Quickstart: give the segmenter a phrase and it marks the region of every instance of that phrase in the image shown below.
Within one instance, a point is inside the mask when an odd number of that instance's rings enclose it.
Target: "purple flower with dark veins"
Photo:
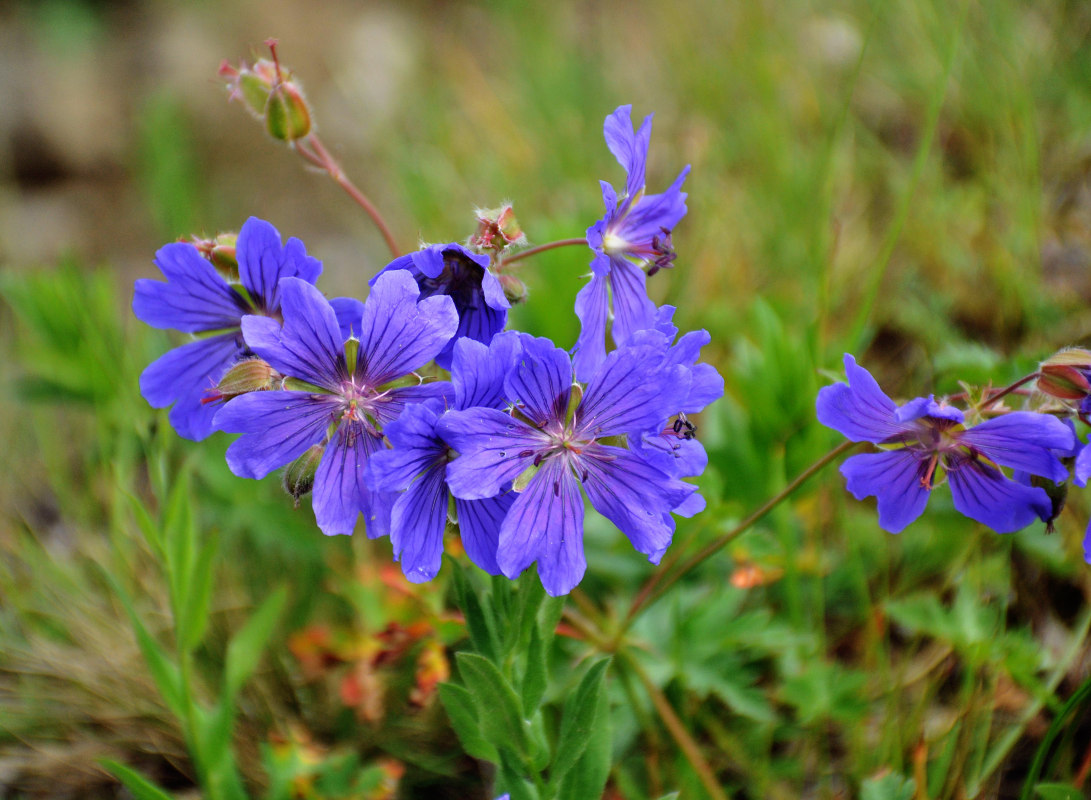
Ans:
[[[660,346],[627,346],[609,354],[582,392],[574,386],[570,355],[547,340],[523,335],[521,353],[504,378],[505,396],[515,404],[512,413],[481,407],[449,412],[439,421],[440,434],[459,455],[447,467],[447,482],[454,497],[470,500],[494,497],[512,480],[519,493],[500,528],[497,562],[502,573],[512,579],[537,560],[539,575],[548,594],[562,596],[578,584],[586,568],[582,539],[584,510],[581,486],[594,508],[624,532],[635,548],[657,564],[672,540],[674,525],[670,512],[679,507],[696,488],[677,480],[621,445],[627,437],[655,427],[675,409],[690,387],[691,377],[686,367],[666,365]]]
[[[408,271],[418,283],[422,299],[436,295],[451,296],[459,317],[459,326],[455,336],[435,359],[439,366],[450,370],[455,342],[460,338],[467,337],[487,345],[506,325],[507,311],[511,307],[498,277],[489,270],[490,260],[488,256],[475,253],[456,243],[426,246],[415,252],[395,258],[371,281],[372,285],[382,274],[398,270]]]
[[[166,353],[144,370],[140,378],[141,393],[153,407],[161,408],[174,405],[168,417],[179,436],[198,441],[212,434],[217,406],[208,402],[210,394],[229,367],[249,353],[241,332],[241,320],[246,314],[278,318],[280,313],[279,279],[293,277],[313,284],[321,272],[321,262],[307,255],[302,241],[292,237],[282,246],[278,231],[267,222],[252,217],[242,226],[237,239],[238,282],[230,282],[190,243],[168,243],[157,252],[155,262],[166,277],[167,283],[146,279],[136,280],[133,307],[134,315],[153,327],[207,335]]]
[[[458,320],[452,301],[445,297],[419,298],[419,291],[411,276],[401,271],[382,276],[374,285],[347,340],[332,304],[307,282],[290,278],[280,281],[284,327],[268,317],[246,316],[241,328],[250,349],[286,377],[284,390],[247,393],[228,402],[216,415],[216,424],[224,431],[244,434],[227,449],[230,470],[241,477],[260,478],[303,455],[315,445],[325,446],[313,483],[313,506],[318,525],[325,534],[351,534],[359,512],[364,514],[370,538],[387,534],[393,495],[371,491],[364,483],[366,459],[381,448],[383,427],[397,419],[409,404],[430,400],[449,401],[452,387],[446,382],[403,385],[406,377],[436,357],[456,331]]]
[[[966,428],[963,411],[936,402],[932,396],[916,398],[899,407],[880,389],[874,378],[847,353],[843,359],[849,384],[838,383],[820,390],[816,404],[818,420],[856,442],[867,441],[889,450],[849,457],[840,468],[849,490],[858,500],[868,496],[877,496],[880,527],[897,534],[922,514],[931,491],[945,473],[957,511],[1001,533],[1015,532],[1037,519],[1049,520],[1052,504],[1045,490],[1021,484],[1006,477],[998,467],[1007,467],[1063,483],[1068,471],[1052,451],[1069,451],[1075,444],[1073,431],[1054,416],[1030,412],[1011,412]]]
[[[626,192],[620,199],[612,184],[600,181],[606,212],[605,217],[586,230],[587,242],[595,254],[591,262],[592,279],[577,295],[575,310],[581,322],[581,331],[575,350],[574,362],[577,378],[587,381],[605,358],[606,323],[612,307],[612,336],[617,345],[623,345],[637,331],[653,327],[657,308],[647,296],[645,279],[661,269],[672,266],[675,256],[670,233],[686,213],[685,194],[680,190],[690,168],[686,166],[665,193],[654,195],[644,194],[646,163],[653,115],[645,118],[639,130],[634,133],[630,117],[631,105],[620,107],[605,119],[604,134],[608,147],[627,172]]]
[[[391,523],[391,540],[394,552],[410,582],[430,581],[440,569],[449,503],[446,467],[455,455],[438,433],[438,424],[445,410],[438,402],[410,406],[384,430],[392,448],[374,453],[369,460],[365,478],[369,486],[376,490],[402,492],[394,504]],[[497,409],[505,408],[504,377],[521,349],[519,334],[509,331],[496,336],[488,346],[464,337],[456,342],[451,372],[454,389],[453,408],[462,410],[474,407]],[[485,499],[454,498],[454,512],[462,542],[470,559],[489,574],[501,574],[496,559],[500,526],[516,497],[509,489]]]

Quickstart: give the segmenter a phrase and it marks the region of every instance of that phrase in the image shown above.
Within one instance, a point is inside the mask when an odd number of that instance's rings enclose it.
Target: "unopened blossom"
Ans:
[[[487,345],[504,327],[511,304],[505,295],[500,279],[490,270],[489,256],[476,253],[456,243],[429,246],[395,259],[382,270],[379,275],[394,271],[408,271],[417,282],[422,298],[440,295],[450,296],[458,313],[459,323],[456,335],[436,358],[436,363],[446,369],[450,368],[455,343],[459,338],[466,337]]]
[[[592,279],[577,295],[575,309],[582,325],[573,360],[579,380],[588,380],[606,357],[606,326],[609,315],[613,314],[612,335],[615,344],[622,345],[637,331],[654,327],[657,306],[647,297],[646,278],[660,269],[672,266],[675,255],[670,233],[686,213],[686,194],[680,189],[690,169],[686,166],[665,193],[653,195],[645,194],[645,170],[653,115],[645,118],[639,130],[634,132],[630,117],[631,105],[620,107],[605,119],[604,134],[608,147],[627,172],[625,191],[620,197],[611,184],[600,181],[607,214],[587,230],[587,241],[594,254],[591,263]]]
[[[278,318],[280,311],[279,281],[285,277],[297,278],[313,284],[321,273],[321,262],[307,255],[302,241],[293,237],[282,246],[280,235],[270,223],[252,217],[241,227],[235,247],[239,281],[231,282],[190,243],[165,244],[156,254],[155,262],[168,281],[136,280],[132,310],[139,319],[156,328],[173,329],[203,337],[166,353],[143,371],[140,380],[141,393],[152,406],[162,408],[174,404],[168,419],[180,436],[198,441],[211,434],[217,405],[209,402],[221,377],[239,359],[250,354],[241,332],[241,320],[246,314]]]
[[[232,400],[217,413],[216,424],[224,431],[243,434],[227,451],[228,465],[236,475],[257,479],[291,462],[318,444],[325,449],[313,478],[313,506],[318,525],[325,534],[350,534],[360,513],[364,514],[370,537],[387,534],[393,495],[370,490],[365,484],[364,471],[368,457],[383,447],[382,428],[396,419],[410,403],[450,398],[451,385],[443,382],[403,386],[401,380],[434,359],[455,333],[458,318],[449,297],[419,298],[419,291],[411,276],[400,270],[377,280],[355,323],[347,325],[355,335],[346,339],[334,308],[315,288],[297,278],[281,280],[283,327],[269,318],[247,316],[241,324],[248,347],[287,378],[284,390],[246,394]]]
[[[514,412],[478,407],[446,413],[438,425],[442,437],[460,454],[447,467],[447,482],[454,497],[468,499],[495,497],[511,481],[521,490],[500,527],[497,561],[502,573],[513,579],[535,561],[545,590],[553,596],[565,594],[578,584],[587,566],[583,550],[584,491],[593,507],[625,533],[635,548],[657,564],[670,543],[675,525],[670,512],[682,505],[696,487],[679,481],[620,444],[626,436],[650,430],[671,414],[688,391],[691,377],[686,367],[665,365],[661,347],[631,346],[611,352],[583,390],[574,387],[570,355],[547,340],[523,335],[521,353],[504,378],[505,394],[514,405]]]
[[[1043,489],[1020,484],[1004,475],[999,467],[1007,467],[1062,483],[1068,472],[1053,451],[1068,451],[1074,446],[1074,432],[1054,416],[1029,412],[1011,412],[967,428],[962,410],[935,401],[932,396],[916,398],[899,407],[880,389],[874,378],[847,353],[843,360],[849,384],[838,383],[820,390],[816,404],[818,420],[856,442],[868,441],[889,450],[849,457],[840,468],[850,492],[858,499],[877,496],[880,527],[897,534],[921,515],[933,488],[946,476],[957,511],[1001,533],[1017,531],[1037,519],[1050,519],[1051,501]]]

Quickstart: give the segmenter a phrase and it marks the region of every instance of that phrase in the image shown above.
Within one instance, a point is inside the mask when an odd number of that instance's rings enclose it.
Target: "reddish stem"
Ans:
[[[571,238],[540,245],[527,249],[502,259],[499,266],[502,266],[542,252],[561,247],[577,245],[586,245],[588,241],[584,238]]]

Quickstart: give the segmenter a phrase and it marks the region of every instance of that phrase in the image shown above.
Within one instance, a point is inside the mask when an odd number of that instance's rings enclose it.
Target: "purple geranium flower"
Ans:
[[[259,478],[299,457],[316,443],[326,445],[314,479],[313,505],[318,525],[325,534],[351,534],[359,512],[365,515],[370,537],[387,534],[392,496],[370,491],[363,480],[366,459],[382,447],[382,427],[396,419],[409,404],[432,399],[446,400],[451,395],[451,384],[435,383],[406,386],[393,384],[433,359],[455,333],[458,321],[452,301],[444,297],[420,299],[417,285],[407,273],[395,272],[378,279],[352,328],[357,336],[345,340],[334,308],[314,287],[298,279],[287,278],[280,281],[284,326],[266,317],[246,316],[241,327],[250,349],[287,377],[285,390],[248,393],[231,400],[217,413],[216,424],[224,431],[244,434],[226,451],[229,468],[240,477]]]
[[[1075,458],[1073,481],[1078,487],[1084,487],[1091,478],[1091,445],[1081,446],[1077,443],[1078,453]],[[1083,542],[1084,556],[1086,562],[1091,564],[1091,522],[1089,522]]]
[[[548,340],[521,335],[522,352],[505,377],[505,396],[515,402],[514,413],[479,407],[447,413],[438,424],[441,435],[460,454],[446,469],[451,494],[464,500],[496,497],[511,480],[523,487],[500,527],[497,562],[504,575],[514,578],[536,560],[545,591],[557,597],[577,586],[586,568],[582,542],[584,508],[581,485],[595,508],[621,529],[636,548],[656,564],[671,542],[674,524],[669,512],[679,507],[696,488],[666,474],[627,448],[602,440],[635,435],[652,428],[669,415],[690,388],[690,375],[686,367],[665,365],[661,347],[631,346],[611,352],[577,401],[573,395],[571,358]]]
[[[681,186],[689,172],[687,165],[665,193],[657,195],[644,195],[645,171],[653,115],[646,117],[639,130],[634,133],[630,117],[631,105],[620,107],[605,119],[604,134],[608,147],[628,173],[625,192],[619,203],[618,194],[611,184],[600,181],[607,214],[587,230],[587,242],[594,252],[591,281],[578,293],[575,308],[581,323],[581,331],[575,350],[574,365],[579,380],[588,380],[605,358],[606,325],[612,299],[613,320],[612,335],[617,346],[626,343],[635,332],[653,327],[657,308],[647,296],[645,266],[649,275],[671,265],[674,257],[670,233],[687,211]]]
[[[438,433],[438,424],[445,409],[437,403],[411,406],[384,431],[393,448],[377,452],[370,458],[365,480],[376,490],[402,492],[392,509],[391,544],[407,578],[417,583],[433,579],[440,567],[449,501],[446,469],[454,454]],[[479,407],[498,409],[505,407],[503,380],[520,350],[519,334],[508,332],[496,336],[488,347],[465,337],[455,344],[452,372],[455,410]],[[494,497],[471,500],[454,497],[455,513],[464,547],[471,560],[489,574],[501,574],[496,558],[500,525],[516,497],[509,491],[503,491]]]
[[[452,298],[459,316],[459,326],[456,335],[435,359],[439,366],[450,369],[454,345],[458,338],[465,337],[487,344],[504,328],[510,303],[505,295],[499,278],[489,270],[490,260],[488,256],[474,253],[461,245],[451,243],[442,245],[433,245],[395,259],[382,270],[379,275],[396,270],[407,270],[417,282],[422,298],[438,295],[447,295]],[[378,274],[371,283],[378,279]]]
[[[231,284],[191,243],[168,243],[157,252],[155,262],[167,279],[166,283],[145,279],[136,281],[132,308],[137,317],[153,327],[209,335],[168,352],[144,370],[140,379],[141,393],[152,406],[162,408],[174,404],[168,418],[180,436],[198,441],[211,434],[216,407],[204,401],[229,367],[248,353],[240,328],[243,315],[278,316],[280,307],[279,280],[291,276],[313,284],[321,272],[321,262],[306,255],[303,243],[294,237],[282,246],[278,231],[267,222],[251,217],[240,230],[235,247],[240,281]]]
[[[880,527],[896,534],[921,515],[942,468],[950,482],[955,509],[1003,534],[1021,529],[1037,518],[1047,520],[1051,513],[1051,503],[1044,489],[1022,485],[1006,477],[997,466],[1004,466],[1060,482],[1065,480],[1068,472],[1051,450],[1070,450],[1075,442],[1073,432],[1054,416],[1029,412],[1012,412],[966,428],[961,410],[937,403],[932,396],[917,398],[899,407],[881,390],[872,376],[847,353],[843,359],[849,384],[837,384],[820,389],[816,404],[818,420],[856,442],[865,441],[895,448],[883,452],[857,455],[846,460],[841,468],[850,492],[858,499],[877,496]]]
[[[672,305],[658,308],[656,328],[636,333],[630,343],[656,345],[664,350],[664,364],[669,366],[680,365],[688,369],[690,375],[689,388],[672,413],[673,420],[666,418],[655,428],[637,437],[630,437],[630,447],[645,459],[673,477],[693,477],[703,473],[708,460],[704,447],[696,438],[696,427],[686,416],[698,413],[724,394],[724,380],[711,364],[699,363],[700,351],[712,339],[706,330],[688,332],[675,342],[678,330],[671,321],[675,309]],[[688,517],[704,509],[705,503],[701,495],[695,492],[674,513]]]

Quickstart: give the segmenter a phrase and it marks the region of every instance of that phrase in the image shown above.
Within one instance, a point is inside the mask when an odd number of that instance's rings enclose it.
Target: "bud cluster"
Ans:
[[[256,118],[263,121],[267,132],[275,139],[292,143],[307,136],[312,130],[312,116],[299,83],[293,76],[292,72],[280,64],[276,52],[276,40],[271,39],[266,42],[271,52],[272,60],[260,59],[251,66],[242,61],[237,69],[225,60],[219,70],[219,74],[226,82],[232,99],[239,99]]]

